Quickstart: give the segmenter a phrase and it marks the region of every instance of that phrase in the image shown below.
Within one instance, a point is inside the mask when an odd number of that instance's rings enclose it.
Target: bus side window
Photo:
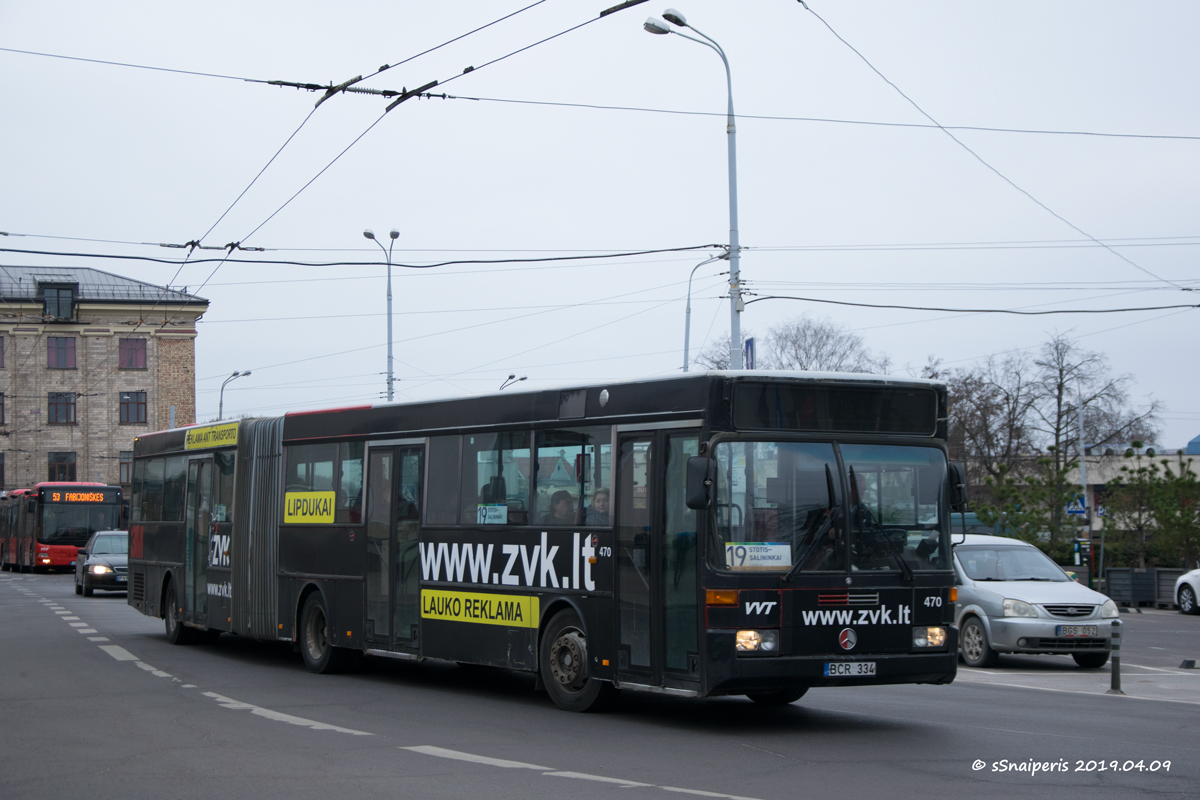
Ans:
[[[530,456],[530,431],[508,431],[507,432],[467,435],[463,437],[462,476],[461,480],[464,515],[459,522],[465,525],[479,524],[484,525],[529,524]]]
[[[360,442],[347,442],[339,445],[338,479],[337,484],[337,499],[335,515],[335,522],[343,524],[356,524],[362,522],[363,462],[364,443]]]
[[[142,509],[143,487],[146,463],[146,460],[139,460],[134,463],[130,497],[130,502],[131,522],[138,522],[142,521]]]
[[[158,521],[162,519],[165,463],[165,458],[155,458],[146,462],[142,502],[141,521]]]
[[[460,436],[440,436],[430,438],[428,462],[426,524],[433,525],[453,525],[458,523],[459,491],[459,458]]]
[[[184,517],[184,504],[186,488],[187,464],[187,456],[173,456],[166,459],[162,505],[162,512],[161,519],[165,521],[182,521]]]

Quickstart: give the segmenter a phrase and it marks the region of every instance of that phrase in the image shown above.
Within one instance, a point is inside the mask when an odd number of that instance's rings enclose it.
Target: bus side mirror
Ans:
[[[965,466],[962,462],[950,462],[948,466],[948,493],[950,509],[953,512],[965,512],[968,500],[967,491],[967,482]]]
[[[713,459],[702,456],[688,458],[686,469],[686,504],[689,509],[702,510],[709,508],[712,501],[712,492],[716,479],[716,463]]]
[[[37,509],[36,498],[30,498],[27,502],[27,512],[31,513],[35,513]]]

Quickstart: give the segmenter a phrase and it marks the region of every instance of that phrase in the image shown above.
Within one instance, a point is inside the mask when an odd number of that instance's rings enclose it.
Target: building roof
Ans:
[[[39,297],[38,286],[42,284],[77,284],[79,303],[122,303],[188,305],[209,305],[209,300],[191,294],[85,267],[23,267],[5,266],[0,269],[0,298],[6,301],[18,301],[37,302]]]

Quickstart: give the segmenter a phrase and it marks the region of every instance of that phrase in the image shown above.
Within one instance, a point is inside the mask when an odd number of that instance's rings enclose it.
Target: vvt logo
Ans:
[[[747,615],[754,614],[769,614],[778,601],[761,601],[759,602],[747,602],[745,610]]]

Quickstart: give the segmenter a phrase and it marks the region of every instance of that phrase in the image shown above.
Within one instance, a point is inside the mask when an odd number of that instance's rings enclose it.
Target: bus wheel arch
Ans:
[[[612,683],[590,677],[586,628],[578,611],[572,604],[565,602],[551,606],[543,619],[548,621],[539,632],[538,667],[540,681],[555,704],[564,710],[580,712],[601,710],[612,698],[616,690]]]

